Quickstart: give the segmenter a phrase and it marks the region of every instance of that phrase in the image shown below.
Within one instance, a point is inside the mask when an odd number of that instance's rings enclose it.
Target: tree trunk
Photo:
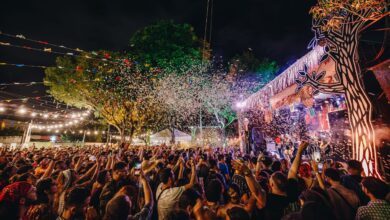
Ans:
[[[125,130],[126,129],[122,128],[119,130],[120,134],[120,143],[118,144],[123,145],[121,144],[125,143]]]
[[[174,133],[175,129],[174,127],[170,127],[169,129],[171,133],[171,139],[170,143],[173,144],[175,144],[175,131]]]
[[[226,134],[226,126],[222,127],[221,128],[221,142],[224,148],[227,147]]]
[[[357,35],[351,37],[350,41],[344,45],[347,47],[339,47],[337,59],[335,59],[336,65],[336,71],[345,90],[345,95],[348,111],[349,123],[350,123],[352,139],[352,157],[357,160],[362,162],[363,168],[366,175],[380,177],[377,167],[377,155],[375,143],[375,132],[371,121],[372,109],[372,105],[362,86],[361,77],[362,75],[359,63],[358,53],[357,49],[358,45]]]

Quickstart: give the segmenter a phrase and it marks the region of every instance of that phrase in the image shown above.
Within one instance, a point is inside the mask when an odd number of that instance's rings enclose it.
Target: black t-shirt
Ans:
[[[369,202],[369,198],[366,196],[362,190],[361,185],[362,177],[359,175],[345,175],[341,177],[340,181],[343,186],[355,192],[358,196],[360,200],[361,205],[365,205]]]
[[[295,205],[298,199],[298,190],[297,188],[298,184],[296,179],[288,179],[287,188],[287,196],[282,196],[270,193],[267,193],[266,198],[266,206],[262,209],[255,208],[255,210],[253,214],[252,219],[278,220],[279,220],[285,215],[295,211],[298,211],[296,205]]]

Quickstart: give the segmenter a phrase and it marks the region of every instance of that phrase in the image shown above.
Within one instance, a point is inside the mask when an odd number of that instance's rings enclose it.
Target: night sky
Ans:
[[[170,19],[177,23],[188,23],[194,26],[196,32],[199,37],[203,37],[207,0],[144,0],[140,1],[120,0],[98,0],[34,1],[2,0],[0,8],[0,30],[5,33],[14,34],[22,34],[29,38],[86,50],[96,50],[100,49],[115,50],[126,50],[131,35],[138,29],[162,19]],[[313,35],[310,29],[311,19],[308,13],[310,8],[316,2],[312,0],[214,0],[212,35],[211,45],[214,53],[228,58],[251,47],[258,58],[269,58],[275,60],[282,66],[290,64],[307,52],[306,47]],[[0,46],[0,62],[54,66],[55,55],[21,49],[11,48]],[[44,75],[43,70],[37,69],[9,67],[0,66],[0,82],[22,82],[41,81]],[[0,88],[1,91],[10,91],[14,93],[29,94],[42,94],[44,90],[43,86],[25,87],[8,86]],[[0,36],[0,40],[16,44],[40,47],[43,46],[28,42]],[[0,98],[4,98],[4,94],[0,94]]]

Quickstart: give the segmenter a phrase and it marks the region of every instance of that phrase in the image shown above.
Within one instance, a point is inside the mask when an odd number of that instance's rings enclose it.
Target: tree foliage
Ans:
[[[244,81],[249,82],[253,84],[258,84],[252,87],[254,93],[270,81],[275,77],[280,68],[276,62],[271,60],[267,58],[261,60],[256,57],[252,51],[244,51],[241,55],[237,55],[233,57],[230,61],[230,73],[232,77],[232,81]]]
[[[134,60],[143,64],[145,68],[152,67],[157,67],[166,70],[171,70],[168,72],[177,72],[175,71],[183,72],[191,67],[195,64],[200,63],[202,58],[201,47],[200,42],[194,32],[193,27],[187,24],[176,24],[171,21],[160,21],[138,31],[131,37],[130,42],[131,49],[130,54]]]
[[[46,69],[45,83],[49,88],[49,93],[58,100],[62,101],[72,106],[83,108],[87,108],[93,110],[98,118],[104,119],[104,122],[113,126],[118,130],[122,137],[122,141],[127,132],[131,137],[145,127],[145,123],[153,116],[159,114],[151,114],[151,110],[157,109],[152,106],[151,100],[155,100],[150,95],[150,91],[153,86],[154,72],[141,72],[140,68],[133,62],[126,58],[121,58],[119,54],[110,53],[116,58],[109,61],[91,59],[84,56],[75,57],[60,57],[56,59],[57,67]]]

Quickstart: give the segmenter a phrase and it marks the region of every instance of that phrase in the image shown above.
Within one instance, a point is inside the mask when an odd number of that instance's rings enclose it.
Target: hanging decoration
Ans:
[[[114,61],[110,61],[111,56],[107,53],[104,54],[104,58],[98,58],[92,57],[87,54],[85,55],[81,55],[70,52],[65,52],[67,53],[52,50],[52,48],[46,48],[40,49],[42,48],[36,48],[28,46],[22,45],[15,45],[8,42],[1,42],[0,40],[0,46],[4,46],[17,48],[24,49],[41,52],[48,53],[49,53],[66,56],[80,57],[84,57],[88,59],[103,61],[111,62],[115,63]]]
[[[31,42],[41,44],[44,46],[43,52],[52,52],[52,48],[48,48],[48,46],[54,47],[66,50],[73,51],[66,54],[71,56],[76,55],[73,53],[81,53],[86,54],[85,57],[89,59],[99,59],[105,61],[106,61],[112,57],[109,55],[103,54],[103,56],[97,52],[94,51],[90,52],[83,50],[79,48],[73,48],[62,45],[55,44],[44,41],[36,40],[28,38],[21,34],[17,35],[14,35],[6,33],[0,31],[0,35],[16,39],[20,39]],[[5,46],[10,46],[11,44],[4,42],[6,44],[10,44],[8,45],[4,45]],[[2,45],[4,44],[0,44],[1,45]]]

